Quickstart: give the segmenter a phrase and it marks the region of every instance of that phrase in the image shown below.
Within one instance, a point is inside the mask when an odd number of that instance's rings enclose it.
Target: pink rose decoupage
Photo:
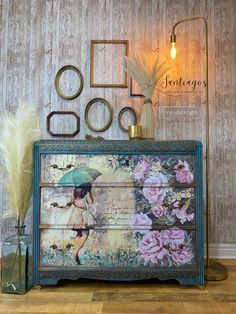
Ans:
[[[195,223],[195,192],[193,187],[181,188],[181,184],[186,183],[190,184],[194,182],[194,177],[192,161],[182,160],[178,157],[172,158],[173,157],[165,158],[166,157],[159,158],[148,156],[140,156],[136,164],[132,167],[133,179],[136,184],[136,201],[138,214],[139,213],[147,214],[152,221],[154,225],[165,225],[169,226],[177,224]]]
[[[42,205],[41,218],[41,223],[44,227],[41,232],[41,265],[88,266],[102,267],[125,266],[129,267],[144,266],[154,267],[157,265],[165,267],[189,265],[194,263],[193,242],[194,232],[181,230],[181,225],[194,223],[195,217],[195,202],[194,187],[180,188],[183,183],[194,183],[193,161],[189,158],[172,157],[162,156],[158,158],[154,156],[118,155],[103,155],[99,156],[85,155],[65,155],[65,161],[62,156],[56,160],[48,158],[42,174],[44,180],[51,181],[56,184],[65,173],[80,167],[85,167],[97,170],[101,175],[91,182],[91,201],[87,201],[90,205],[72,216],[77,217],[77,229],[72,227],[71,217],[75,206],[71,201],[74,187],[44,188],[41,192]],[[75,248],[80,237],[84,239],[82,244],[75,256]],[[158,230],[158,226],[166,226],[166,230]],[[61,171],[54,164],[63,165]],[[67,169],[65,164],[72,165]],[[47,176],[47,166],[50,170]]]
[[[132,169],[133,175],[133,179],[136,184],[136,212],[130,221],[130,225],[136,238],[139,255],[138,258],[147,266],[157,265],[166,267],[190,265],[194,262],[194,256],[193,233],[190,231],[182,230],[180,227],[186,223],[190,224],[195,222],[195,196],[193,187],[181,188],[181,184],[187,183],[189,185],[194,182],[193,164],[191,165],[194,161],[181,159],[177,157],[169,157],[163,156],[159,158],[150,156],[139,156],[136,161]],[[167,230],[158,230],[158,226],[166,226]]]

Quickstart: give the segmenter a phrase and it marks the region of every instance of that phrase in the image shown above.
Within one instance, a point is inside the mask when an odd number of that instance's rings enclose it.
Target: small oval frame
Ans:
[[[102,132],[108,129],[110,126],[112,122],[113,118],[113,111],[111,106],[109,103],[109,102],[102,98],[95,98],[91,100],[90,100],[88,104],[86,105],[85,112],[85,121],[88,127],[93,131],[98,132]],[[98,102],[98,101],[102,102],[108,109],[109,113],[109,119],[105,126],[101,128],[97,128],[93,127],[89,119],[88,114],[89,116],[89,111],[94,103]]]
[[[130,107],[125,107],[121,109],[118,116],[118,122],[119,126],[122,131],[127,132],[129,131],[129,129],[124,127],[122,123],[122,119],[123,115],[126,111],[130,111],[131,112],[133,116],[134,122],[133,124],[137,124],[137,115],[134,109]]]

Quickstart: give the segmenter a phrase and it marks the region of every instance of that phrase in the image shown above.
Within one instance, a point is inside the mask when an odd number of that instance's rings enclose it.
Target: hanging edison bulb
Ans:
[[[175,48],[176,43],[174,42],[172,42],[171,45],[171,58],[174,59],[176,58],[176,46]]]

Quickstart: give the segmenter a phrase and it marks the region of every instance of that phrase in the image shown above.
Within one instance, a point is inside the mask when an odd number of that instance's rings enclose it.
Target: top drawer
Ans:
[[[178,155],[174,154],[152,155],[126,155],[102,154],[98,155],[86,154],[41,154],[41,169],[40,184],[44,186],[78,186],[83,183],[92,182],[96,185],[100,185],[107,184],[111,185],[133,183],[143,185],[158,186],[162,187],[184,185],[191,186],[195,185],[195,155]]]

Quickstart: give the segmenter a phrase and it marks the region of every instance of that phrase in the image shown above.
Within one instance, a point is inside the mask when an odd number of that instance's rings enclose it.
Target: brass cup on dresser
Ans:
[[[135,125],[130,125],[128,129],[129,137],[130,140],[139,140],[143,139],[142,130],[142,126],[137,124],[133,124]]]

